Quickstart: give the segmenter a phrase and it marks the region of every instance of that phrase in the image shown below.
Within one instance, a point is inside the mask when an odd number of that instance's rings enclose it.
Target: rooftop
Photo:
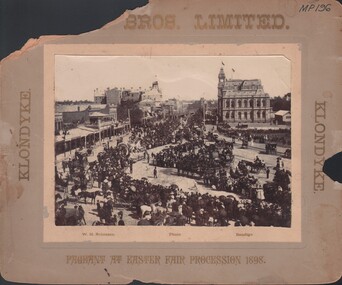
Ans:
[[[290,111],[286,110],[280,110],[274,113],[276,115],[283,116],[288,113],[290,113]]]
[[[56,104],[55,107],[55,113],[74,112],[80,111],[84,111],[90,107],[91,110],[101,110],[105,108],[107,106],[103,104],[72,104],[68,105],[60,104]]]

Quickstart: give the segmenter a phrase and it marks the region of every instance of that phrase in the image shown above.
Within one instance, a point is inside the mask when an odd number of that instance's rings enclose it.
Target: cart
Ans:
[[[266,143],[265,145],[265,149],[267,154],[272,154],[276,155],[277,153],[277,144],[275,143]]]

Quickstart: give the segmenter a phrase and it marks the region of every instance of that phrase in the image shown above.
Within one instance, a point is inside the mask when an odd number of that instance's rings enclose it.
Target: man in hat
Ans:
[[[154,174],[154,178],[157,178],[157,167],[155,166],[153,173]]]
[[[119,226],[125,226],[125,223],[121,215],[119,222],[118,223]]]
[[[82,206],[80,204],[78,207],[78,214],[79,218],[78,218],[79,220],[84,222],[85,226],[86,225],[86,221],[84,216],[85,214],[85,212]]]

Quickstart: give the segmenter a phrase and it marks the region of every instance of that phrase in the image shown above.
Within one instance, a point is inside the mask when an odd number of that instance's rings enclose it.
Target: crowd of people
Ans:
[[[271,183],[261,185],[244,163],[240,161],[234,171],[231,163],[234,158],[232,145],[224,142],[205,143],[205,136],[194,127],[199,122],[189,119],[184,129],[179,119],[169,118],[153,125],[136,127],[132,131],[130,141],[134,143],[139,142],[143,148],[149,149],[174,143],[177,137],[192,139],[165,148],[151,157],[147,154],[145,158],[152,164],[156,165],[154,177],[157,177],[157,167],[161,167],[176,168],[178,175],[185,175],[203,179],[203,183],[214,190],[230,192],[236,195],[230,195],[223,193],[219,196],[208,193],[202,194],[195,191],[189,191],[181,189],[176,185],[166,186],[150,182],[147,178],[133,179],[126,170],[132,170],[133,163],[129,153],[119,145],[115,147],[107,147],[97,155],[97,159],[89,163],[88,157],[90,154],[85,152],[77,155],[63,166],[63,173],[56,172],[56,183],[67,189],[68,197],[63,199],[63,203],[56,203],[56,225],[80,224],[80,220],[84,220],[84,214],[79,210],[75,211],[71,220],[66,218],[65,204],[72,200],[76,197],[77,204],[81,202],[78,198],[83,197],[86,204],[89,197],[96,206],[98,219],[94,225],[125,225],[125,217],[123,212],[115,210],[118,205],[125,207],[131,214],[132,218],[137,220],[137,225],[156,225],[179,226],[189,225],[204,226],[276,226],[289,227],[291,223],[291,201],[290,174],[282,169],[277,169],[274,179]],[[98,190],[89,192],[95,185]]]
[[[246,138],[250,142],[265,143],[265,142],[278,144],[280,146],[287,147],[291,147],[291,131],[289,128],[279,129],[234,129],[229,126],[221,125],[223,126],[218,126],[218,131],[223,134],[227,136],[235,139],[239,139]]]
[[[178,175],[184,175],[194,177],[197,175],[201,177],[206,173],[212,169],[217,169],[226,167],[230,165],[234,158],[232,152],[232,148],[231,144],[205,144],[203,140],[194,140],[190,142],[187,142],[166,148],[154,155],[152,162],[154,164],[161,167],[168,167],[177,168]]]
[[[156,123],[149,123],[142,126],[137,126],[133,128],[130,138],[131,143],[135,144],[139,143],[142,148],[151,149],[160,146],[166,145],[172,143],[175,139],[175,135],[176,131],[180,125],[180,120],[173,118],[168,118]]]

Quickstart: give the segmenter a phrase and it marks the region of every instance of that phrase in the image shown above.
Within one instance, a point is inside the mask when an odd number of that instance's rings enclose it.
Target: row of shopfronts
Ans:
[[[82,148],[89,148],[99,142],[106,138],[110,138],[122,135],[128,132],[130,128],[129,123],[123,123],[118,125],[110,125],[103,127],[100,129],[94,129],[83,127],[74,128],[69,130],[66,134],[60,135],[55,137],[55,155],[65,154],[75,149]]]

